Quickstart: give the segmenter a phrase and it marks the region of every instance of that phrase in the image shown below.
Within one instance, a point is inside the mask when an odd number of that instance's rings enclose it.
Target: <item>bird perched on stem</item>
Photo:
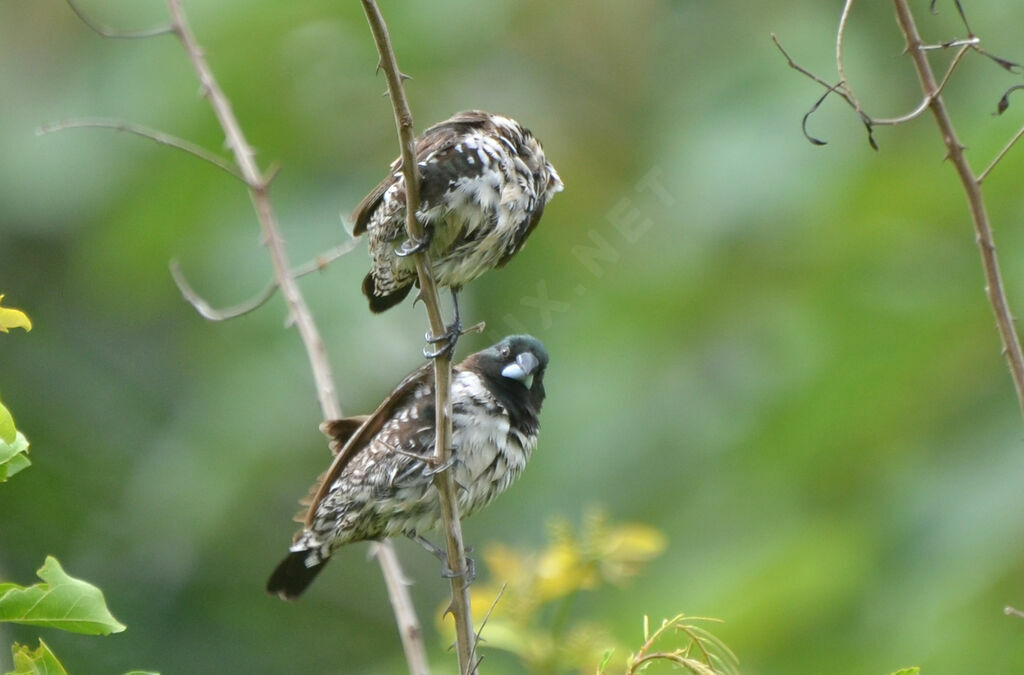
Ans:
[[[373,313],[383,312],[403,300],[418,277],[411,253],[428,249],[435,281],[452,290],[456,319],[450,332],[458,327],[457,291],[489,269],[503,266],[516,254],[538,223],[549,199],[564,188],[560,177],[546,157],[539,141],[527,129],[508,117],[477,110],[463,111],[426,130],[416,143],[415,151],[420,177],[420,202],[417,215],[425,230],[424,241],[410,241],[406,229],[406,194],[401,157],[392,162],[388,176],[358,205],[353,214],[354,235],[368,234],[371,266],[362,287]]]
[[[324,423],[337,453],[332,464],[312,488],[301,526],[286,558],[277,566],[267,585],[268,592],[289,600],[297,597],[307,588],[337,547],[351,542],[382,539],[402,534],[422,542],[421,532],[439,528],[443,517],[432,475],[445,468],[434,465],[435,405],[433,367],[428,363],[407,376],[371,415]],[[542,343],[529,335],[511,336],[487,349],[471,355],[452,369],[452,438],[450,470],[454,472],[460,514],[465,517],[489,503],[520,475],[536,444],[539,427],[538,417],[545,395],[543,379],[549,357]]]

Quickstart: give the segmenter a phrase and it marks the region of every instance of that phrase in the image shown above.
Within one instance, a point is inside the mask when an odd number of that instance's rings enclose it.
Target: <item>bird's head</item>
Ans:
[[[543,344],[537,339],[528,335],[516,335],[507,337],[489,348],[473,355],[467,359],[475,370],[495,388],[518,398],[525,394],[538,413],[545,396],[543,378],[548,362],[548,354]]]

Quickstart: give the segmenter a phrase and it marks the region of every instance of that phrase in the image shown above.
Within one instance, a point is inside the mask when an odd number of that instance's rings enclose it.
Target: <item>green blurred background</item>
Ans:
[[[506,269],[486,275],[465,292],[464,315],[490,328],[459,343],[463,355],[510,331],[528,330],[544,340],[552,356],[540,447],[517,487],[464,526],[469,543],[538,547],[552,515],[578,519],[588,505],[602,505],[613,520],[651,523],[667,534],[670,548],[627,588],[583,597],[576,614],[605,623],[623,643],[638,645],[641,619],[684,612],[724,618],[716,632],[738,653],[745,673],[882,673],[917,663],[928,673],[1024,672],[1024,621],[1003,615],[1004,604],[1024,605],[1024,431],[995,331],[964,201],[931,119],[876,131],[880,152],[871,151],[856,115],[832,100],[809,123],[830,145],[815,148],[801,136],[800,119],[821,90],[787,66],[768,38],[774,30],[799,62],[831,79],[839,2],[453,0],[399,3],[383,3],[420,129],[466,107],[506,112],[536,131],[566,184],[523,252]],[[271,269],[244,189],[208,164],[129,135],[92,129],[37,137],[41,124],[79,116],[115,117],[155,127],[222,150],[223,138],[175,39],[107,42],[91,32],[59,0],[3,0],[0,14],[0,293],[35,320],[34,331],[0,336],[1,395],[32,444],[33,468],[0,487],[0,577],[28,583],[47,553],[101,588],[127,632],[104,639],[43,633],[73,673],[119,673],[139,666],[168,673],[393,673],[405,668],[383,584],[363,545],[346,548],[303,600],[291,605],[265,596],[262,585],[290,541],[295,503],[327,461],[310,374],[280,298],[241,320],[207,324],[181,300],[167,269],[177,258],[193,285],[215,305],[231,305],[263,289]],[[376,54],[358,2],[186,2],[193,26],[263,165],[281,162],[272,193],[295,264],[344,240],[340,220],[380,178],[398,146]],[[371,317],[358,288],[367,265],[363,243],[353,254],[301,283],[326,338],[346,413],[367,412],[419,359],[425,316],[411,304]],[[863,3],[850,20],[848,74],[871,113],[887,117],[910,110],[921,98],[888,3]],[[972,54],[947,90],[952,113],[978,171],[1018,128],[1024,106],[993,118],[998,96],[1021,79]],[[1018,149],[988,178],[986,188],[1011,300],[1024,313],[1024,149]],[[438,673],[454,667],[432,625],[447,590],[432,557],[398,542]],[[966,1],[971,26],[993,53],[1020,61],[1024,4]],[[138,29],[164,20],[162,2],[81,0],[98,20]],[[922,33],[935,42],[965,35],[950,1],[932,18],[923,0],[914,3]],[[0,667],[10,640],[32,641],[39,631],[15,627],[0,631]],[[491,654],[487,672],[517,672],[514,661]],[[606,258],[584,262],[579,252],[604,241]]]

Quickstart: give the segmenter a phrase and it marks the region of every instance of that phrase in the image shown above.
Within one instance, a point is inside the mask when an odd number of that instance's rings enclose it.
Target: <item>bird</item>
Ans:
[[[297,599],[317,576],[339,545],[404,535],[428,545],[420,533],[439,528],[443,519],[433,477],[440,469],[434,465],[435,423],[435,393],[433,369],[429,362],[408,375],[371,415],[326,422],[322,426],[337,454],[327,471],[316,480],[306,501],[308,508],[296,518],[302,522],[288,553],[268,579],[267,592],[287,600]],[[470,356],[453,367],[451,386],[452,433],[451,458],[446,467],[454,473],[460,515],[466,517],[490,503],[519,477],[537,444],[541,406],[545,398],[544,379],[549,357],[543,343],[530,335],[514,335]]]
[[[450,331],[458,324],[458,291],[489,269],[503,267],[517,253],[538,224],[548,201],[564,188],[560,176],[548,160],[538,139],[527,129],[509,117],[480,110],[466,110],[427,129],[414,145],[419,172],[420,200],[417,216],[426,233],[423,241],[410,241],[406,228],[406,192],[401,157],[392,162],[388,175],[358,205],[352,215],[354,236],[368,235],[371,266],[361,285],[372,312],[381,313],[402,301],[419,278],[411,253],[427,249],[436,283],[452,291],[456,319]]]

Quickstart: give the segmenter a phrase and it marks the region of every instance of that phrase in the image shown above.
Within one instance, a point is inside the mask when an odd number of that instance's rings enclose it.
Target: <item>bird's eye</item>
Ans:
[[[507,359],[511,357],[511,348],[508,346],[503,346],[500,351],[500,355],[503,359]]]

